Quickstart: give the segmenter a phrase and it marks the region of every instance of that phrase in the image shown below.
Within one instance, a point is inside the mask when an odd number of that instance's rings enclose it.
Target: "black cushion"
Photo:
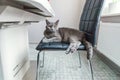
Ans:
[[[40,42],[38,46],[37,45],[36,50],[41,50],[45,49],[50,50],[54,49],[58,50],[56,49],[61,50],[66,50],[68,48],[69,44],[70,43],[66,43],[62,42],[63,43],[59,42],[50,42],[48,43]],[[79,50],[85,50],[85,47],[82,43],[79,47]]]

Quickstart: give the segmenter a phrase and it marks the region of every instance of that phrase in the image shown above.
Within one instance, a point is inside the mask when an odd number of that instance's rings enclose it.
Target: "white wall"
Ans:
[[[98,41],[97,49],[107,57],[119,66],[120,66],[120,23],[101,23],[100,28],[99,36]]]
[[[85,0],[50,0],[50,3],[55,12],[55,16],[56,14],[55,18],[49,19],[52,21],[56,21],[58,18],[60,21],[60,22],[59,26],[62,27],[69,27],[78,29],[79,23],[80,18],[84,3],[85,3]],[[29,27],[29,39],[30,43],[38,43],[41,39],[43,35],[43,32],[45,28],[45,22],[43,21],[37,24],[34,24]]]

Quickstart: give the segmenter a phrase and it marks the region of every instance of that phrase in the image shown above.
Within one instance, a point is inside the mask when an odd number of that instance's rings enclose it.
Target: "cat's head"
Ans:
[[[57,29],[57,25],[58,27],[59,20],[58,20],[55,22],[51,22],[47,20],[46,21],[46,30],[50,32],[55,32]]]

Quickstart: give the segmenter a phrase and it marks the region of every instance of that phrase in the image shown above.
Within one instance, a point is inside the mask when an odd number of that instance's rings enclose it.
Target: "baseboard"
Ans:
[[[100,52],[99,50],[95,49],[94,50],[94,51],[101,60],[106,64],[113,70],[116,72],[114,73],[118,73],[116,74],[120,75],[120,67],[115,63],[107,57]]]

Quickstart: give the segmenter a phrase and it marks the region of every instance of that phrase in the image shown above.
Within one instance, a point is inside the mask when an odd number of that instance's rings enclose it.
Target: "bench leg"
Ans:
[[[40,74],[39,76],[40,71],[41,70],[39,69],[44,67],[44,61],[45,51],[43,51],[42,60],[42,62],[40,60],[41,55],[41,51],[39,51],[37,57],[37,71],[36,76],[36,80],[40,80],[39,79]],[[40,64],[42,63],[42,65]]]
[[[39,68],[40,64],[39,64],[40,52],[42,51],[39,51],[37,57],[37,67],[36,76],[36,80],[39,80]]]
[[[91,76],[91,80],[94,80],[94,77],[92,64],[91,60],[88,60],[90,70]]]
[[[40,68],[43,68],[44,66],[44,61],[45,55],[45,51],[43,51],[42,58],[42,63],[41,61],[42,65],[40,63]]]
[[[81,58],[79,50],[78,52],[79,61],[79,65],[80,69],[82,65],[81,62]]]

